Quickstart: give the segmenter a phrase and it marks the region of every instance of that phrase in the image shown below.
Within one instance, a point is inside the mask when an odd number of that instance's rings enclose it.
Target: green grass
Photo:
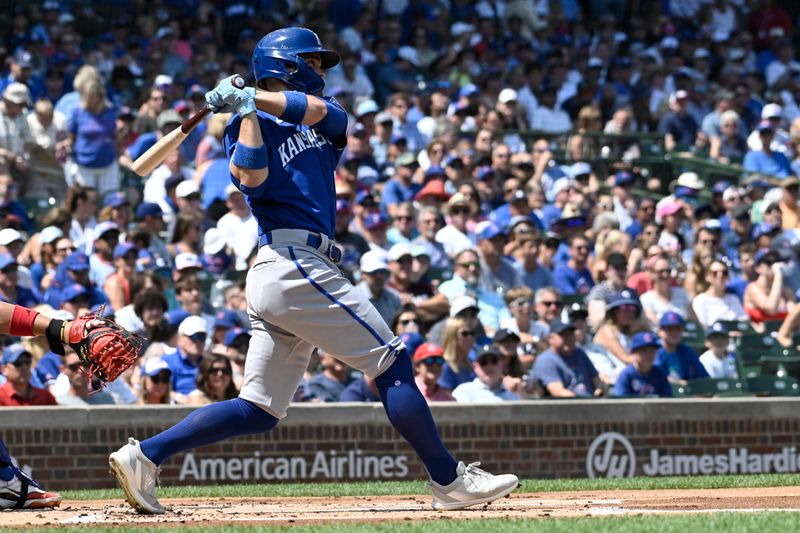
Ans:
[[[616,533],[676,533],[725,532],[748,533],[789,532],[797,531],[800,520],[800,513],[778,512],[762,512],[758,513],[729,513],[694,515],[647,515],[616,517],[561,519],[491,519],[476,521],[447,520],[378,524],[346,524],[268,527],[264,526],[242,526],[232,525],[204,527],[184,526],[180,528],[181,533],[191,532],[210,533],[254,533],[260,531],[303,533],[462,533],[470,532],[513,533],[523,531],[534,531],[538,533],[595,533],[609,531]],[[136,527],[137,532],[164,532],[174,530],[175,525],[162,528]],[[91,528],[92,533],[119,532],[125,529],[93,526]],[[85,526],[56,529],[60,533],[86,533]]]
[[[166,498],[233,497],[322,497],[345,496],[414,495],[428,495],[426,484],[420,481],[383,481],[379,482],[305,483],[284,483],[253,485],[184,486],[164,487],[159,490],[159,497]],[[523,480],[522,487],[516,492],[555,492],[601,490],[693,489],[796,486],[800,479],[794,474],[763,474],[750,475],[606,479]],[[115,489],[73,490],[60,492],[66,500],[75,500],[121,498],[121,490]]]

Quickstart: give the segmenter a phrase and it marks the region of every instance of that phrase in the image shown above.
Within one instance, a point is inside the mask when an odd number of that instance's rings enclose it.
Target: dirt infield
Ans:
[[[129,526],[180,524],[208,525],[235,522],[241,524],[306,524],[340,522],[376,522],[419,520],[509,518],[581,517],[634,514],[719,512],[723,511],[754,512],[764,510],[800,510],[800,487],[760,488],[697,490],[610,491],[544,493],[516,493],[491,505],[463,511],[439,512],[430,510],[430,498],[419,496],[344,497],[328,498],[243,498],[175,499],[162,501],[171,510],[164,516],[138,515],[122,501],[69,501],[53,511],[5,511],[0,519],[3,526],[27,527],[90,524]]]

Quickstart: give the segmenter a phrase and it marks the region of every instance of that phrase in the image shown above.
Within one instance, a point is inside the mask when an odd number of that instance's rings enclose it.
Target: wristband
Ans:
[[[34,336],[33,325],[36,318],[39,314],[37,311],[17,305],[15,305],[13,309],[9,329],[9,334],[13,336],[26,337]]]
[[[64,331],[66,323],[64,320],[52,319],[46,329],[45,335],[48,341],[50,351],[58,355],[64,355],[65,352],[63,343],[64,341]]]
[[[259,147],[250,147],[237,142],[231,162],[239,168],[258,169],[266,168],[268,163],[267,157],[266,148],[263,144]]]
[[[308,103],[307,95],[303,93],[294,91],[287,91],[283,93],[286,99],[286,105],[283,112],[279,118],[284,121],[294,124],[301,124],[306,112]]]

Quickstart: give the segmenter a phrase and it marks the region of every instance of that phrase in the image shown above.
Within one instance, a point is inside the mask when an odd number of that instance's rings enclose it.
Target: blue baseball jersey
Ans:
[[[341,121],[343,126],[340,131],[327,131],[334,128],[290,124],[259,110],[257,113],[262,135],[266,146],[268,163],[268,177],[262,185],[253,188],[242,185],[232,174],[230,179],[244,194],[262,233],[278,229],[300,229],[323,234],[333,239],[335,228],[335,194],[334,173],[346,142],[346,120]],[[225,129],[224,148],[230,161],[238,140],[241,119],[237,114]],[[331,98],[324,97],[328,107],[328,113],[345,113],[342,107]]]
[[[644,375],[637,371],[635,367],[631,364],[624,369],[617,378],[614,389],[615,396],[625,397],[626,396],[648,396],[671,397],[672,393],[671,386],[665,374],[659,367],[653,366],[648,374]]]

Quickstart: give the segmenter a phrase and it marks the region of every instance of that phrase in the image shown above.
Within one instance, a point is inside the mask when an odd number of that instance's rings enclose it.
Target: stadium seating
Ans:
[[[746,390],[759,396],[800,396],[800,382],[796,379],[788,377],[764,376],[759,376],[746,379]]]

